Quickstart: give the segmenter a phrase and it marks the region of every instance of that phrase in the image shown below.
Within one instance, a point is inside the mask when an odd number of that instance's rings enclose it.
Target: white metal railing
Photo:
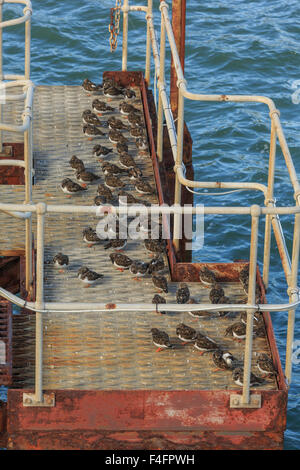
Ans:
[[[18,160],[6,159],[0,160],[0,165],[18,166],[24,168],[25,184],[25,204],[31,204],[32,200],[32,179],[33,175],[32,150],[32,110],[34,85],[30,80],[30,56],[32,7],[30,0],[0,0],[0,78],[1,88],[5,93],[3,95],[5,102],[12,101],[24,101],[24,106],[21,125],[7,124],[3,123],[3,104],[0,104],[0,152],[2,152],[2,137],[3,131],[10,132],[19,132],[24,134],[24,161]],[[24,75],[7,74],[3,74],[3,28],[22,24],[25,23]],[[7,211],[8,214],[21,219],[25,219],[25,225],[26,239],[25,243],[26,273],[26,289],[29,294],[32,288],[32,220],[30,211],[25,214],[21,212]],[[25,5],[22,16],[18,18],[6,21],[3,21],[3,4],[18,4]],[[21,94],[12,94],[6,92],[15,88],[24,90]]]
[[[153,23],[152,0],[148,4],[146,17],[147,25],[147,44],[150,37],[155,65],[155,72],[158,83],[159,98],[158,109],[157,151],[158,159],[162,162],[163,152],[163,121],[165,117],[174,159],[175,185],[175,193],[174,200],[175,204],[181,204],[181,192],[182,186],[189,188],[206,188],[211,187],[222,188],[261,189],[265,195],[265,206],[275,208],[274,189],[274,182],[276,147],[276,143],[278,139],[285,161],[293,188],[296,206],[300,206],[300,185],[279,118],[280,114],[272,100],[264,96],[240,95],[228,95],[224,94],[214,95],[192,93],[187,88],[187,83],[184,77],[169,16],[167,1],[160,0],[161,21],[160,54]],[[189,180],[185,178],[183,159],[184,105],[184,98],[192,100],[211,102],[215,101],[224,102],[250,102],[263,103],[268,106],[271,126],[268,185],[263,187],[248,183],[211,183]],[[287,282],[291,305],[298,296],[297,280],[299,260],[300,236],[300,215],[295,213],[292,261],[290,260],[279,218],[279,212],[275,215],[267,214],[265,228],[263,279],[266,287],[268,286],[270,261],[271,231],[273,229]],[[173,62],[177,77],[178,99],[178,121],[176,130],[166,89],[165,78],[165,54],[166,38],[168,38]],[[248,303],[252,303],[255,295],[258,221],[261,214],[252,215],[250,262],[250,274],[248,298]],[[247,317],[247,333],[245,350],[244,373],[243,402],[249,403],[249,388],[252,347],[253,317],[254,311],[249,310]],[[288,318],[286,359],[285,372],[288,382],[291,382],[292,362],[292,346],[294,334],[295,310],[290,308]],[[174,245],[178,250],[181,219],[181,215],[177,213],[174,217],[173,238]],[[123,32],[123,67],[127,60],[127,34],[128,30],[127,25]],[[129,7],[129,0],[124,0],[124,10],[128,11],[138,9]],[[145,75],[149,83],[150,72],[146,67]],[[148,57],[146,63],[148,68],[150,61]]]
[[[146,13],[147,29],[146,63],[145,77],[150,81],[150,62],[151,44],[154,60],[159,92],[157,150],[158,157],[161,161],[163,155],[162,138],[163,120],[165,116],[174,158],[174,169],[176,180],[175,207],[158,206],[142,209],[138,205],[138,212],[145,211],[153,213],[174,214],[174,232],[175,244],[178,237],[182,217],[181,198],[181,186],[196,188],[202,187],[256,190],[263,191],[265,198],[265,208],[256,205],[249,207],[195,207],[185,208],[185,213],[218,214],[222,215],[233,214],[247,215],[251,217],[250,261],[248,303],[242,305],[242,310],[247,310],[247,331],[245,348],[244,369],[243,404],[248,405],[250,398],[249,381],[251,368],[253,315],[258,308],[262,311],[289,311],[285,377],[291,382],[291,363],[295,310],[299,303],[299,290],[297,286],[297,277],[299,257],[300,233],[300,188],[293,164],[280,123],[279,114],[272,100],[261,96],[217,95],[202,95],[189,92],[182,71],[168,14],[168,4],[164,1],[160,1],[161,23],[160,54],[153,21],[152,10],[152,0],[148,0],[148,6],[129,6],[129,0],[124,0],[123,16],[123,50],[122,69],[127,70],[127,60],[128,12],[133,11],[142,11]],[[272,124],[268,184],[229,182],[212,183],[189,180],[185,178],[182,158],[184,113],[184,98],[207,101],[260,102],[268,105]],[[29,174],[32,151],[29,128],[27,142],[28,155],[27,162],[27,199],[24,204],[8,204],[0,203],[0,211],[13,214],[24,214],[24,218],[31,223],[33,213],[37,218],[36,289],[36,302],[29,302],[13,295],[0,287],[0,294],[17,305],[36,312],[36,360],[35,383],[35,405],[43,402],[42,336],[43,326],[43,314],[47,312],[69,312],[134,310],[145,311],[153,309],[153,304],[117,304],[58,302],[44,302],[44,249],[45,219],[48,213],[73,213],[96,214],[107,211],[107,206],[46,205],[45,203],[32,204]],[[289,302],[278,304],[256,305],[255,300],[256,272],[259,222],[262,216],[266,217],[264,257],[264,283],[268,282],[270,255],[270,236],[272,227],[275,235],[288,285]],[[296,205],[291,207],[276,207],[273,195],[276,141],[277,137],[280,143],[295,193]],[[168,37],[178,79],[177,84],[179,90],[178,119],[177,132],[174,123],[165,84],[165,42]],[[241,311],[241,304],[195,305],[162,304],[157,306],[157,310],[182,311],[192,310],[227,311]],[[282,214],[295,216],[293,249],[290,261],[279,219]],[[111,212],[131,214],[135,207],[120,206],[110,208]],[[32,248],[26,241],[27,262],[32,261],[27,258]]]

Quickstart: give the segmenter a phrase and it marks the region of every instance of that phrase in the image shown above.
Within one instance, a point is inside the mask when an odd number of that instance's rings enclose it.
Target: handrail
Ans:
[[[181,204],[181,190],[182,184],[188,188],[206,187],[207,183],[189,180],[185,176],[183,161],[184,98],[200,101],[221,102],[251,102],[262,103],[268,105],[271,127],[268,186],[261,187],[265,195],[265,204],[267,209],[275,208],[273,197],[274,177],[276,146],[276,139],[278,139],[293,188],[296,206],[300,206],[300,186],[295,169],[281,125],[279,117],[280,113],[276,108],[273,100],[265,96],[212,94],[204,94],[194,93],[188,90],[181,65],[169,16],[167,1],[161,0],[159,8],[161,13],[160,57],[158,51],[158,45],[155,33],[152,14],[146,15],[147,25],[147,41],[149,36],[151,41],[155,66],[155,74],[158,81],[159,102],[158,107],[157,152],[158,159],[162,162],[163,152],[162,144],[163,128],[163,114],[166,121],[172,153],[174,158],[175,188],[175,204]],[[287,280],[289,292],[293,292],[297,285],[297,279],[300,244],[300,217],[295,210],[295,219],[292,260],[290,260],[279,218],[281,211],[268,212],[261,209],[260,214],[266,214],[263,279],[267,288],[269,275],[271,234],[271,228],[273,228],[285,275]],[[166,90],[164,66],[166,34],[169,42],[173,62],[177,77],[178,100],[177,133]],[[244,368],[245,372],[243,392],[243,403],[249,403],[249,383],[251,363],[251,352],[253,315],[248,314]],[[292,307],[293,293],[289,296],[291,301],[288,323],[288,333],[286,357],[286,376],[289,383],[291,380],[291,362],[295,312],[294,305]],[[254,238],[255,225],[254,221],[257,216],[252,215],[252,227],[251,231],[252,241],[256,245],[251,247],[249,276],[252,284],[252,289],[249,282],[248,302],[253,293],[253,286],[256,281],[253,260],[256,256],[257,250],[257,242]],[[174,215],[173,244],[178,250],[181,219],[179,214]],[[216,187],[217,183],[209,183],[211,187]],[[127,60],[127,45],[126,47],[126,62]],[[126,0],[127,10],[129,2]],[[225,187],[222,183],[219,187]]]

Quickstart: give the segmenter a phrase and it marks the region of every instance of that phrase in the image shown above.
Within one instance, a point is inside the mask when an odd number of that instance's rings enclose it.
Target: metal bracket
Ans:
[[[44,394],[43,397],[43,401],[41,402],[37,402],[35,398],[35,394],[33,393],[24,393],[23,396],[23,406],[26,407],[54,407],[55,405],[55,393]]]
[[[250,395],[250,399],[249,403],[245,403],[241,400],[243,399],[242,395],[238,394],[233,394],[231,395],[230,396],[230,408],[261,408],[261,395],[259,394],[254,394]]]
[[[12,157],[13,155],[13,147],[11,146],[3,146],[2,151],[1,153],[0,151],[0,157]]]

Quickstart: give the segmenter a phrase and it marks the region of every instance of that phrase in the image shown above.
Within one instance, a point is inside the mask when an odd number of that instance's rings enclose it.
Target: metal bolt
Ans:
[[[24,403],[28,405],[32,403],[32,399],[28,397],[24,400]]]
[[[45,400],[46,404],[51,405],[52,403],[52,397],[48,396],[48,398],[47,396]]]
[[[240,404],[239,403],[239,399],[238,398],[234,398],[233,400],[233,404],[236,405]]]

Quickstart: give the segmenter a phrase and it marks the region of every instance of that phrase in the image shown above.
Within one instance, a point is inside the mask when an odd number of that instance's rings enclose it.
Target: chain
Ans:
[[[116,50],[117,46],[119,31],[120,16],[122,3],[122,0],[116,0],[115,8],[111,8],[110,15],[110,22],[109,26],[110,38],[109,40],[110,44],[111,52],[113,52]]]

